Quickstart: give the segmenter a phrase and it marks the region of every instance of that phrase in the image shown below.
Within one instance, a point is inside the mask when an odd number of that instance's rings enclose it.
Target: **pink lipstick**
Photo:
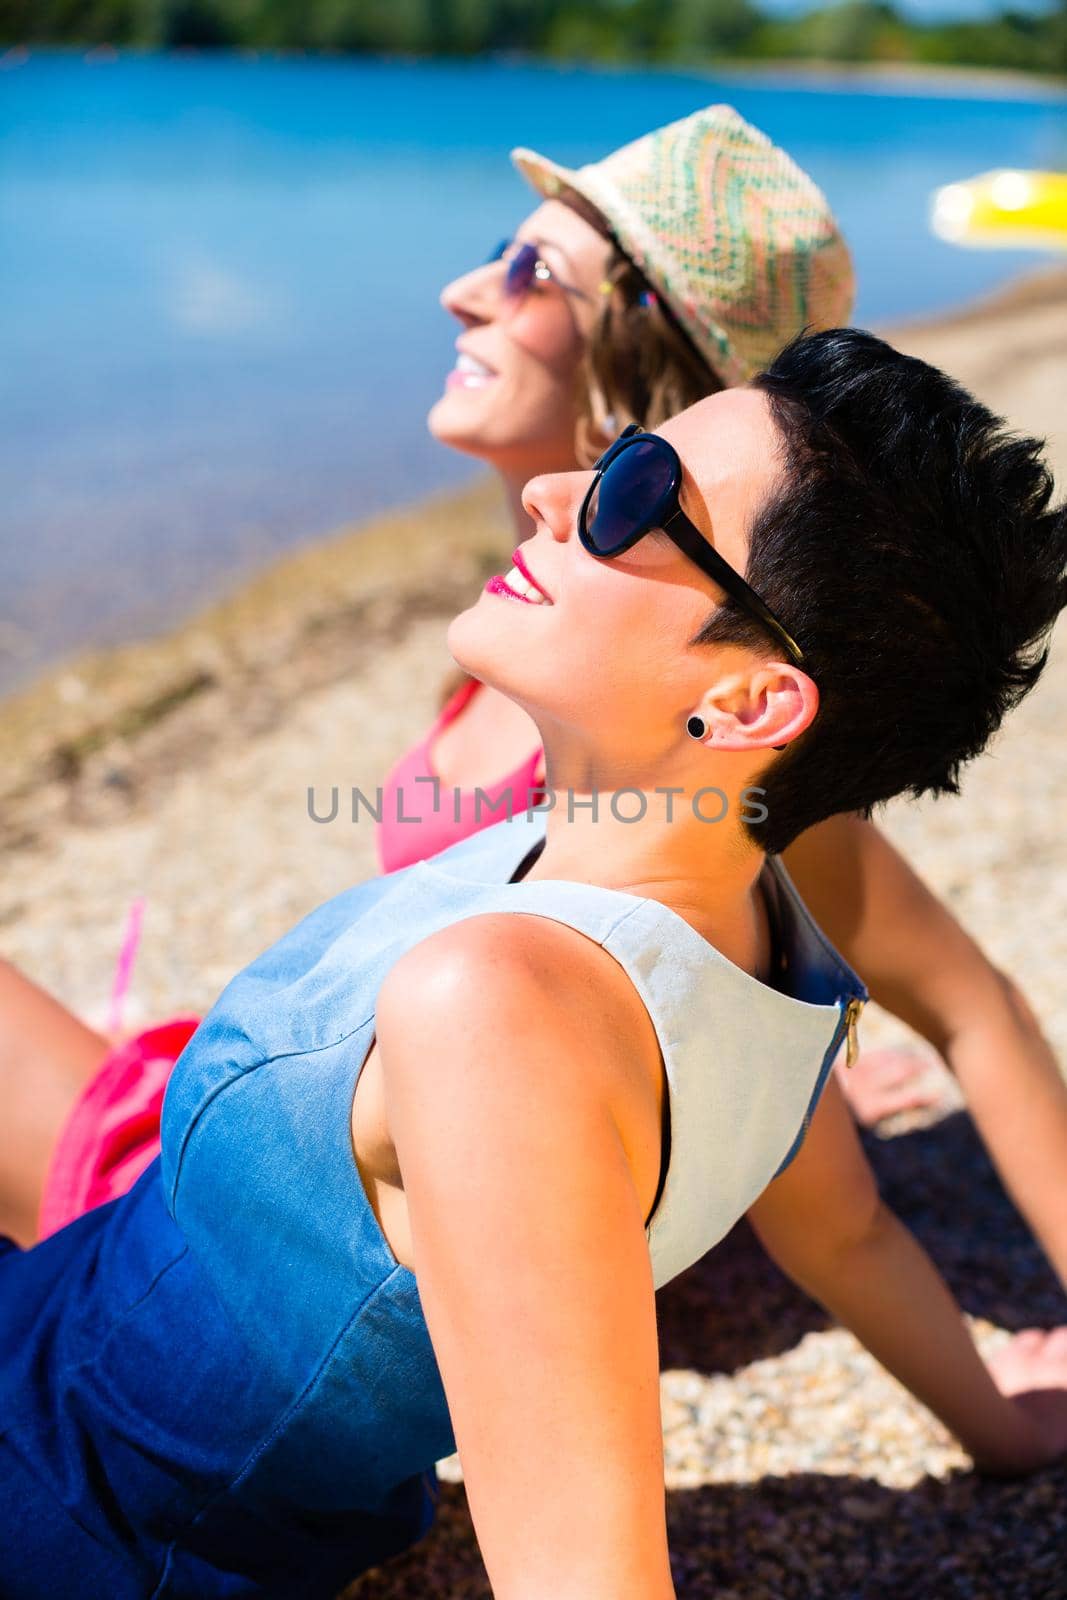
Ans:
[[[552,598],[529,570],[521,554],[521,548],[513,552],[512,559],[514,564],[527,580],[531,584],[539,591],[546,601],[552,603]]]
[[[530,605],[535,605],[540,602],[531,600],[526,596],[518,593],[509,587],[504,578],[498,575],[493,575],[485,585],[485,592],[503,595]]]

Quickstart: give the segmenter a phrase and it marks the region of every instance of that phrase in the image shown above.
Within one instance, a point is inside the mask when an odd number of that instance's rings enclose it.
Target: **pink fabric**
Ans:
[[[382,821],[377,827],[376,842],[383,872],[391,872],[426,858],[507,816],[506,808],[491,809],[510,789],[512,815],[521,812],[530,801],[544,793],[535,781],[542,755],[539,747],[515,771],[481,790],[485,797],[476,802],[476,790],[457,790],[440,780],[435,784],[429,780],[436,778],[429,754],[436,737],[464,708],[481,684],[473,679],[461,686],[445,705],[426,735],[393,766],[383,787]],[[435,791],[439,804],[434,807]]]
[[[39,1219],[40,1237],[46,1237],[87,1211],[128,1191],[159,1152],[160,1144],[160,1118],[165,1088],[174,1064],[198,1026],[198,1018],[180,1018],[142,1032],[110,1053],[82,1092],[57,1141],[45,1183]]]

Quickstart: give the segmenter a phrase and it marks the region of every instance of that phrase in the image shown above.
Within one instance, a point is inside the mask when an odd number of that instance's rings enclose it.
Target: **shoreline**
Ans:
[[[857,85],[927,94],[943,92],[943,98],[987,98],[1032,99],[1051,93],[1067,100],[1067,75],[961,64],[908,61],[845,61],[814,57],[749,58],[729,57],[687,68],[678,62],[563,59],[514,51],[492,51],[476,56],[434,56],[403,53],[346,52],[295,47],[187,47],[167,50],[131,45],[28,42],[0,45],[0,71],[16,70],[35,56],[74,56],[100,66],[125,58],[166,57],[183,61],[228,56],[245,61],[372,62],[414,62],[451,67],[488,62],[504,65],[541,66],[563,72],[575,69],[612,74],[684,74],[704,78],[778,82],[786,77],[809,79],[823,89],[854,90]]]
[[[451,617],[511,550],[501,494],[486,477],[468,489],[431,495],[397,511],[341,528],[280,559],[161,635],[71,656],[0,701],[0,846],[38,843],[67,801],[99,783],[119,784],[129,798],[151,786],[151,770],[190,755],[185,729],[224,713],[234,734],[259,725],[265,699],[278,706],[358,669],[370,654],[390,648],[419,617]],[[142,746],[152,752],[143,768],[132,758]]]
[[[1018,69],[912,62],[844,62],[812,58],[724,63],[707,74],[716,78],[743,77],[749,81],[764,78],[775,85],[788,76],[807,79],[824,91],[838,89],[848,92],[868,84],[874,89],[936,96],[940,85],[943,98],[1034,99],[1050,94],[1067,100],[1067,77]]]

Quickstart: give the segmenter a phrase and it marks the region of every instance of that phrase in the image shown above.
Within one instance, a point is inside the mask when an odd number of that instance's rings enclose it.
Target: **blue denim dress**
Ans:
[[[162,1155],[127,1196],[87,1215],[32,1250],[0,1253],[0,1594],[7,1600],[73,1595],[100,1597],[333,1596],[348,1579],[418,1540],[433,1519],[434,1461],[455,1448],[448,1409],[412,1272],[397,1263],[367,1202],[351,1152],[350,1110],[358,1076],[373,1039],[375,999],[384,976],[404,951],[444,925],[482,912],[532,912],[575,927],[602,945],[628,972],[657,1030],[668,1084],[669,1155],[647,1237],[657,1287],[695,1261],[722,1236],[796,1150],[845,1031],[867,991],[811,920],[778,859],[768,859],[763,881],[775,904],[781,969],[774,989],[744,974],[660,902],[597,886],[553,880],[512,881],[544,837],[542,816],[496,825],[427,861],[355,887],[313,913],[230,984],[177,1063],[164,1106]]]

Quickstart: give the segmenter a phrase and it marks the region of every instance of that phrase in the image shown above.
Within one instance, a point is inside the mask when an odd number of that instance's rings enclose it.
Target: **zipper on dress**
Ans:
[[[846,1064],[851,1067],[858,1053],[857,1022],[866,1000],[856,997],[851,997],[839,1007],[839,1015],[830,1041],[825,1052],[819,1074],[802,1121],[798,1135],[773,1175],[777,1177],[788,1166],[808,1133],[815,1108],[819,1101],[843,1038],[848,1035]]]
[[[828,1063],[818,1081],[814,1104],[818,1104],[823,1086],[828,1078],[843,1037],[847,1035],[846,1056],[846,1068],[853,1065],[859,1051],[857,1026],[865,1001],[857,997],[851,997],[844,1006],[824,1059]],[[807,1136],[815,1106],[809,1105],[802,1123],[802,1138]]]
[[[845,1009],[845,1025],[847,1038],[846,1053],[846,1068],[851,1068],[858,1056],[859,1051],[858,1032],[858,1022],[866,1001],[857,997],[853,997],[849,1000]]]

